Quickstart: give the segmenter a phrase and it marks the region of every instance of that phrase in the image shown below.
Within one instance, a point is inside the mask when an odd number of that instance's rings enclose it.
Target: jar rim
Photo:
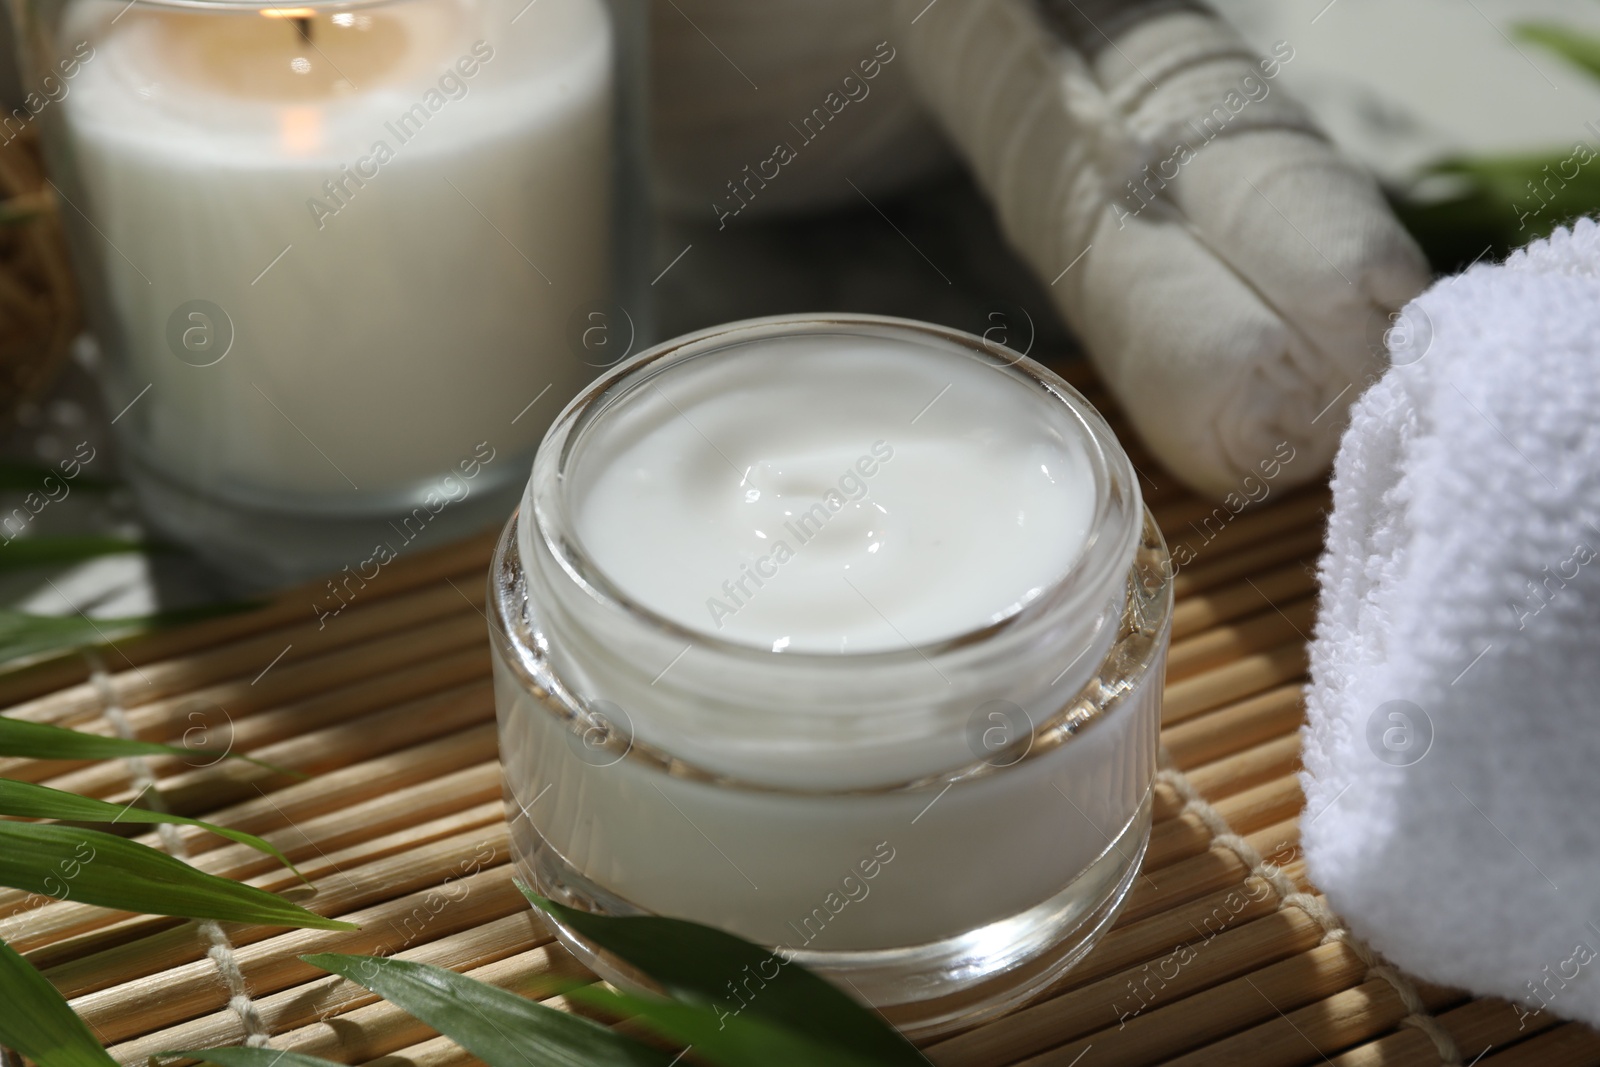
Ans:
[[[518,534],[523,514],[519,508],[502,529],[489,567],[486,610],[497,659],[533,697],[538,712],[562,719],[573,743],[605,749],[615,761],[627,760],[650,771],[770,795],[837,796],[879,795],[986,777],[1035,761],[1082,736],[1083,732],[1123,706],[1136,685],[1087,683],[1083,689],[1066,697],[1056,711],[1013,744],[960,765],[873,785],[801,787],[718,771],[637,736],[631,722],[613,723],[571,690],[546,655],[547,647],[538,634],[536,608],[529,597]],[[1140,541],[1127,572],[1119,576],[1128,590],[1108,660],[1125,641],[1138,646],[1130,661],[1121,663],[1122,681],[1138,682],[1156,670],[1154,684],[1160,685],[1172,620],[1174,593],[1165,540],[1148,508],[1140,507]]]
[[[858,665],[895,664],[951,653],[1021,628],[1040,616],[1099,602],[1121,582],[1139,541],[1144,509],[1133,465],[1103,417],[1081,393],[1047,367],[1015,350],[958,329],[909,319],[862,313],[824,313],[751,318],[703,329],[666,341],[615,365],[572,400],[554,420],[536,457],[522,511],[534,517],[524,538],[536,535],[567,577],[603,606],[716,653],[756,661],[787,660]],[[770,648],[722,637],[673,620],[639,602],[617,586],[588,553],[576,531],[565,490],[565,475],[583,430],[614,404],[679,363],[754,341],[784,337],[831,335],[931,340],[947,351],[958,350],[1010,375],[1068,411],[1091,446],[1086,456],[1093,473],[1095,504],[1087,538],[1076,559],[1059,578],[997,619],[939,640],[893,648],[843,652]],[[517,545],[524,567],[531,566],[529,539]],[[558,489],[550,494],[534,492],[544,478]]]

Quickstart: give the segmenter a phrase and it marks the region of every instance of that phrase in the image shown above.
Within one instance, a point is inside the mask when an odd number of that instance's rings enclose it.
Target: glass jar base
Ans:
[[[387,545],[389,560],[412,551],[435,548],[502,523],[505,512],[515,506],[524,486],[514,477],[496,479],[469,490],[468,494],[433,511],[421,506],[374,514],[285,510],[269,507],[255,507],[198,493],[124,450],[122,467],[146,522],[154,533],[190,548],[237,592],[252,593],[274,589],[326,575],[338,576],[345,567],[371,581],[373,566],[382,567],[384,553],[375,558],[379,545]],[[508,463],[505,468],[513,473],[524,468]]]
[[[1151,831],[1151,795],[1147,793],[1137,813],[1089,867],[1049,899],[1019,914],[940,941],[905,948],[862,951],[818,951],[783,949],[783,953],[877,1010],[910,1039],[929,1040],[1004,1014],[1042,991],[1083,958],[1116,918],[1141,868]],[[620,899],[577,872],[540,838],[530,819],[519,815],[510,822],[520,876],[545,896],[570,905],[614,915],[641,915],[649,912]],[[543,916],[561,942],[588,968],[620,988],[650,992],[649,978],[552,918]]]

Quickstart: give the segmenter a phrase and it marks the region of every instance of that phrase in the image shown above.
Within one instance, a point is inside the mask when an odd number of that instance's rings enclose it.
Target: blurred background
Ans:
[[[884,103],[850,110],[763,195],[733,217],[719,216],[720,182],[739,171],[747,147],[718,134],[717,119],[746,117],[750,108],[803,113],[842,73],[831,68],[796,70],[734,36],[713,42],[690,17],[696,5],[662,0],[652,9],[656,50],[671,49],[695,78],[652,85],[658,185],[651,292],[657,339],[727,320],[789,312],[849,309],[920,318],[991,336],[1038,358],[1072,359],[1074,343],[1032,275],[1008,252],[980,193],[911,100],[906,66],[888,65],[873,87]],[[1376,174],[1438,272],[1454,271],[1482,257],[1498,257],[1580,214],[1600,210],[1600,3],[1551,0],[1216,0],[1215,4],[1263,54],[1283,40],[1295,49],[1279,81],[1310,108],[1333,139]],[[0,555],[0,662],[75,637],[91,639],[150,615],[230,600],[218,579],[181,551],[150,543],[141,529],[130,496],[117,482],[107,416],[90,376],[94,346],[79,339],[46,393],[22,403],[6,397],[0,434],[0,508],[9,512],[38,481],[39,471],[89,447],[96,455],[91,471],[33,521],[31,554]],[[23,101],[8,26],[0,43],[0,92],[8,111]],[[838,47],[836,25],[824,18],[814,29],[820,47]],[[868,148],[881,158],[870,167],[861,162]]]

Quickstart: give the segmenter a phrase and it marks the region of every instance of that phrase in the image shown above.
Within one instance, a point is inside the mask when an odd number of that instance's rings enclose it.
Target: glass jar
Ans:
[[[551,899],[610,914],[656,913],[708,923],[775,949],[831,978],[913,1034],[934,1034],[1001,1011],[1043,987],[1083,955],[1109,923],[1136,875],[1147,841],[1172,593],[1165,544],[1142,504],[1131,464],[1099,414],[1059,377],[1024,357],[969,334],[903,320],[851,315],[751,320],[670,341],[614,369],[566,407],[541,448],[519,512],[506,527],[490,572],[489,601],[501,750],[514,853],[524,878]],[[835,346],[897,344],[1004,375],[996,414],[1045,423],[1083,463],[1088,522],[1082,549],[1064,576],[1003,615],[965,632],[904,647],[851,652],[772,650],[651,609],[597,562],[575,518],[575,503],[609,453],[595,442],[642,413],[687,373],[735,372],[760,351],[800,359]],[[558,931],[569,948],[613,981],[637,979],[571,930]],[[968,428],[989,416],[954,400],[947,414]],[[854,389],[848,360],[830,388],[841,397]]]
[[[278,584],[401,552],[420,537],[429,547],[497,520],[513,502],[550,418],[605,364],[616,362],[643,323],[637,300],[622,294],[641,268],[639,91],[642,0],[312,0],[294,6],[211,0],[22,0],[14,6],[25,73],[83,289],[123,466],[155,531],[191,545],[246,587]]]

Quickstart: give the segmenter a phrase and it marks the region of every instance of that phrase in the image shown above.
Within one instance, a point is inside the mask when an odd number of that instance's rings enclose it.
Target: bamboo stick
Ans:
[[[483,1067],[481,1062],[450,1039],[442,1037],[436,1037],[365,1062],[364,1067]]]
[[[1223,527],[1238,516],[1229,512],[1221,503],[1185,493],[1171,496],[1158,503],[1146,502],[1157,523],[1164,532],[1171,531],[1174,536],[1180,537],[1195,531],[1184,529],[1192,522],[1198,522],[1216,512]]]
[[[1276,533],[1264,540],[1250,545],[1244,550],[1220,556],[1216,553],[1202,553],[1188,563],[1181,565],[1173,579],[1174,594],[1181,601],[1193,595],[1237,581],[1272,567],[1312,560],[1320,553],[1324,532],[1323,522],[1319,519],[1300,528]]]
[[[1173,864],[1148,878],[1142,876],[1130,890],[1117,921],[1126,923],[1136,921],[1164,912],[1208,893],[1238,884],[1249,873],[1232,850],[1214,845],[1205,852]],[[1145,872],[1151,871],[1147,862]]]
[[[31,662],[24,666],[0,668],[0,708],[8,708],[42,696],[80,684],[89,677],[88,662],[78,649],[69,649],[52,654],[49,658]]]
[[[332,976],[258,999],[255,1006],[275,1036],[274,1047],[349,1063],[372,1059],[426,1039],[435,1033],[397,1007],[340,978]],[[563,982],[593,978],[557,943],[549,943],[467,969],[468,976],[506,988],[523,990],[542,982]],[[218,1012],[110,1047],[110,1054],[125,1064],[143,1064],[148,1056],[169,1048],[194,1048],[241,1043],[244,1037],[238,1018],[231,1012]],[[478,944],[479,952],[494,946]],[[445,967],[453,963],[429,960]]]
[[[137,734],[147,740],[178,742],[186,732],[202,730],[199,740],[226,743],[226,737],[204,732],[207,725],[242,719],[256,711],[319,694],[449,652],[484,647],[485,632],[482,620],[476,613],[459,612],[440,621],[405,631],[388,639],[349,648],[337,654],[319,656],[294,665],[274,667],[258,680],[240,679],[169,698],[129,713]],[[10,777],[38,780],[87,763],[9,760],[0,762],[0,772]],[[114,731],[104,719],[77,727],[86,732],[108,734]]]
[[[1565,1023],[1482,1061],[1485,1067],[1592,1067],[1600,1062],[1600,1035],[1590,1028],[1577,1023]]]
[[[1255,966],[1260,950],[1234,962],[1228,980],[1205,983],[1187,998],[1146,1011],[1120,1028],[1107,1028],[1018,1063],[1027,1067],[1065,1067],[1092,1045],[1095,1063],[1104,1067],[1127,1067],[1168,1061],[1192,1049],[1209,1047],[1210,1043],[1277,1014],[1337,994],[1359,979],[1366,967],[1350,948],[1342,943],[1316,944],[1322,929],[1297,909],[1288,909],[1246,925],[1238,933],[1281,922],[1292,926],[1301,939],[1292,943],[1313,945],[1265,966]],[[1255,1058],[1225,1060],[1230,1067],[1257,1062]],[[1257,990],[1271,990],[1272,1000],[1265,999]],[[1213,963],[1208,956],[1202,956],[1197,963]]]
[[[1413,978],[1412,983],[1422,1000],[1429,1008],[1430,1012],[1440,1012],[1460,1006],[1470,1001],[1471,994],[1464,989],[1434,984],[1419,978]]]
[[[1315,609],[1315,600],[1308,598],[1278,606],[1258,598],[1262,612],[1242,620],[1221,624],[1175,643],[1170,647],[1167,664],[1167,684],[1219,667],[1247,655],[1266,652],[1292,642],[1308,642]]]
[[[1243,578],[1218,588],[1189,594],[1175,606],[1172,625],[1173,639],[1179,640],[1233,619],[1259,612],[1266,602],[1289,603],[1314,593],[1317,588],[1315,577],[1306,565],[1297,562]]]
[[[1301,741],[1298,732],[1292,732],[1250,748],[1241,753],[1204,765],[1188,772],[1189,780],[1203,796],[1213,801],[1272,779],[1299,772]]]
[[[1266,863],[1270,863],[1284,870],[1302,889],[1306,888],[1302,874],[1290,874],[1290,866],[1301,860],[1300,845],[1300,821],[1298,816],[1294,816],[1259,831],[1243,835],[1247,843],[1253,847]],[[1303,870],[1303,865],[1295,870]]]
[[[1289,879],[1290,883],[1302,890],[1310,891],[1315,888],[1308,874],[1304,857],[1296,851],[1291,857],[1279,857],[1274,860],[1279,870]]]
[[[1495,997],[1470,1001],[1451,1010],[1437,1013],[1436,1018],[1469,1061],[1499,1046],[1505,1046],[1558,1025],[1561,1021],[1548,1011],[1521,1021],[1517,1009],[1507,1002]],[[1393,1033],[1353,1049],[1330,1060],[1334,1067],[1437,1067],[1439,1058],[1436,1047],[1427,1035],[1412,1027],[1402,1027]],[[1431,999],[1424,993],[1424,1002]]]
[[[1180,603],[1202,593],[1221,590],[1268,570],[1291,565],[1309,567],[1318,555],[1325,531],[1321,518],[1300,521],[1296,528],[1281,531],[1268,529],[1258,537],[1223,537],[1197,548],[1181,538],[1170,546],[1174,594]],[[1277,519],[1269,512],[1247,517]]]
[[[370,798],[266,832],[264,836],[296,861],[357,844],[370,848],[373,842],[412,827],[419,828],[437,818],[456,815],[501,801],[502,790],[499,762],[489,760],[418,783],[399,787]],[[200,828],[186,827],[178,831],[195,866],[226,877],[244,878],[275,868],[276,862],[246,845],[230,843]]]
[[[159,972],[165,959],[184,963],[204,948],[185,932],[184,921],[117,912],[108,910],[83,913],[45,911],[48,921],[67,924],[74,913],[111,920],[28,952],[31,961],[70,984],[74,995],[89,991],[88,983],[115,984],[120,972],[134,967],[133,976]],[[348,871],[471,832],[487,847],[501,830],[503,804],[489,801],[376,837],[366,837],[347,848],[315,852],[298,865],[308,877]],[[278,891],[299,902],[312,897],[317,891],[283,877],[276,866],[235,879]],[[235,936],[240,944],[271,936],[264,927],[245,926]],[[440,877],[450,874],[448,869],[439,869]]]
[[[506,827],[500,822],[417,848],[364,863],[359,869],[368,881],[359,882],[339,864],[341,853],[310,861],[301,869],[317,889],[313,897],[301,900],[298,891],[287,894],[318,913],[352,908],[384,898],[383,893],[402,893],[423,887],[467,858],[490,852],[501,858],[506,854]],[[21,952],[105,926],[122,918],[125,913],[67,900],[0,920],[0,936]],[[301,885],[287,870],[274,870],[246,881],[250,884],[278,893]],[[145,928],[157,930],[173,925],[173,920],[140,916],[129,924],[150,924]],[[345,859],[352,864],[361,854],[359,845]]]
[[[440,768],[438,775],[409,783],[403,776],[381,780],[386,787],[367,798],[360,777],[371,770],[363,765],[304,784],[304,789],[284,790],[261,800],[262,813],[278,816],[271,825],[257,824],[253,827],[294,861],[303,863],[337,850],[362,845],[364,855],[409,827],[419,834],[441,817],[451,817],[501,796],[500,764],[488,759],[462,769]],[[197,827],[173,827],[196,868],[226,878],[249,878],[278,868],[277,861],[245,845],[237,845]],[[338,803],[325,813],[313,813],[318,784],[337,793]],[[27,894],[5,888],[0,913],[11,913]],[[143,845],[162,846],[156,832],[132,838]],[[230,821],[229,812],[211,815],[220,825]],[[364,792],[346,788],[353,776]]]
[[[252,754],[279,767],[317,776],[372,757],[407,748],[494,719],[492,684],[484,679],[264,746]],[[160,783],[162,798],[169,810],[184,814],[212,810],[293,780],[281,772],[231,759],[170,777]],[[113,803],[127,803],[136,795],[130,769],[124,763],[112,762],[48,782],[54,787],[91,795],[98,794]]]
[[[77,996],[131,980],[154,975],[202,957],[206,947],[193,936],[193,931],[181,926],[140,937],[138,924],[118,924],[82,937],[56,943],[29,953],[30,961],[40,968],[65,995]],[[496,827],[502,815],[500,801],[490,801],[422,822],[412,821],[408,828],[362,841],[346,849],[333,849],[329,851],[340,856],[339,868],[346,871],[426,845],[474,831],[482,832]],[[241,927],[230,936],[237,946],[274,936],[266,927]]]
[[[409,659],[402,656],[403,649],[394,649],[392,663],[402,667],[334,687],[316,690],[314,696],[250,714],[236,703],[218,701],[201,710],[186,702],[155,702],[127,715],[134,732],[146,738],[162,736],[179,743],[186,738],[201,747],[251,754],[278,741],[489,676],[489,658],[486,644],[480,641],[421,647]],[[16,761],[11,777],[35,781],[70,781],[62,787],[89,795],[107,795],[128,783],[127,764],[115,761]],[[145,763],[158,778],[170,778],[186,770],[224,764],[218,756],[200,753],[189,756],[145,756]]]
[[[1297,487],[1239,511],[1231,510],[1228,501],[1210,499],[1190,493],[1162,494],[1160,500],[1146,502],[1161,529],[1170,534],[1169,543],[1186,540],[1197,545],[1220,541],[1239,522],[1247,518],[1284,513],[1286,518],[1279,521],[1300,522],[1306,514],[1325,513],[1331,503],[1326,485],[1320,483],[1310,486]],[[1267,523],[1267,529],[1284,529],[1276,523]],[[1244,502],[1241,495],[1233,504]]]
[[[1244,791],[1213,805],[1235,831],[1247,837],[1258,831],[1271,835],[1273,850],[1281,850],[1281,842],[1288,840],[1286,828],[1298,826],[1296,816],[1304,802],[1298,778],[1291,775]],[[1198,815],[1184,813],[1153,825],[1146,857],[1146,866],[1155,869],[1198,855],[1210,848],[1212,834]]]
[[[1237,834],[1248,835],[1264,828],[1294,821],[1305,804],[1299,778],[1291,774],[1261,784],[1217,800],[1213,805]]]
[[[938,1067],[985,1067],[994,1063],[1070,1064],[1092,1044],[1095,1064],[1147,1064],[1188,1047],[1183,1026],[1171,1020],[1191,1018],[1190,1003],[1205,998],[1216,1001],[1215,990],[1247,975],[1278,967],[1286,980],[1307,981],[1305,959],[1355,958],[1345,945],[1316,947],[1323,931],[1297,908],[1276,912],[1224,931],[1179,957],[1176,967],[1157,968],[1153,980],[1141,967],[1112,976],[933,1046],[926,1053]],[[1310,974],[1324,986],[1345,977],[1350,967],[1337,970],[1325,965]],[[1215,1005],[1201,1017],[1210,1020],[1222,1006]]]
[[[1194,814],[1183,814],[1153,826],[1146,854],[1146,868],[1158,869],[1206,852],[1211,842],[1210,832]]]
[[[1276,504],[1233,514],[1223,505],[1215,505],[1197,520],[1178,514],[1176,524],[1160,524],[1176,562],[1182,567],[1210,561],[1290,532],[1324,524],[1329,501],[1327,490],[1322,485],[1296,491]]]
[[[1244,1061],[1260,1067],[1298,1067],[1312,1057],[1321,1059],[1321,1048],[1338,1049],[1382,1033],[1397,1024],[1408,1012],[1394,987],[1385,979],[1375,978],[1292,1011],[1286,1009],[1295,999],[1293,993],[1262,981],[1253,981],[1258,1004],[1277,1014],[1256,1026],[1168,1062],[1167,1067],[1232,1067]],[[1240,992],[1247,999],[1249,989]]]
[[[211,811],[208,817],[228,826],[248,831],[271,830],[369,799],[404,786],[423,782],[497,757],[496,730],[490,722],[438,737],[424,744],[366,759],[257,797]]]
[[[302,954],[324,952],[387,956],[527,910],[529,906],[512,884],[513,867],[506,865],[473,872],[445,887],[434,886],[339,916],[362,927],[353,931],[291,930],[252,945],[236,946],[232,954],[255,998],[316,979],[322,972],[299,958]],[[205,958],[164,971],[160,977],[161,997],[152,999],[145,979],[74,998],[71,1005],[104,1042],[120,1041],[197,1016],[227,1009],[229,991],[218,983],[215,961]]]
[[[195,624],[156,631],[119,640],[106,654],[107,661],[125,667],[181,658],[195,652],[246,639],[269,630],[301,624],[309,610],[308,603],[326,591],[322,581],[314,581],[273,595],[268,604],[257,610],[213,618]],[[498,537],[498,531],[486,531],[455,543],[401,558],[386,566],[363,593],[362,611],[378,607],[380,602],[397,603],[401,594],[454,577],[483,576]],[[13,672],[0,672],[0,707],[21,703],[87,679],[88,673],[82,656],[75,652]]]
[[[1303,687],[1297,683],[1290,683],[1163,728],[1160,737],[1176,767],[1187,771],[1261,743],[1294,732],[1304,720]]]
[[[491,671],[487,644],[478,636],[455,650],[443,643],[423,649],[421,656],[398,669],[384,671],[334,689],[319,691],[316,695],[242,717],[229,717],[239,709],[230,704],[225,712],[220,703],[205,725],[219,739],[214,748],[232,742],[233,750],[254,752],[262,747],[372,711],[407,702],[487,677]],[[137,732],[170,732],[170,724],[159,721],[149,705],[127,716]],[[211,758],[193,759],[155,757],[147,761],[157,774],[211,762]],[[198,713],[189,712],[189,720],[194,721]]]
[[[1074,989],[1170,954],[1179,946],[1201,940],[1276,911],[1281,906],[1276,893],[1263,879],[1250,877],[1231,886],[1207,894],[1135,923],[1118,923],[1054,988],[1058,991]]]
[[[1401,1026],[1391,1034],[1358,1046],[1342,1055],[1338,1055],[1327,1061],[1333,1067],[1440,1067],[1441,1057],[1437,1048],[1429,1037],[1415,1027]],[[1469,1056],[1468,1062],[1484,1062],[1481,1056],[1475,1061]],[[1486,1054],[1491,1048],[1484,1048]]]
[[[390,849],[371,859],[358,848],[329,856],[302,869],[312,884],[311,890],[285,871],[245,880],[249,884],[282,894],[321,914],[335,914],[424,888],[469,867],[493,866],[506,860],[509,848],[504,825],[481,824],[399,854]],[[6,937],[15,949],[31,951],[30,939],[41,944],[102,927],[122,919],[128,913],[65,901],[39,910],[16,938]],[[156,916],[127,916],[121,935],[131,944],[147,931],[161,932],[180,927],[182,921]],[[266,927],[240,926],[240,941],[260,940]],[[357,881],[353,873],[360,873],[364,881]]]
[[[484,582],[480,581],[458,592],[450,586],[430,587],[406,595],[359,605],[360,609],[319,624],[308,605],[302,608],[306,620],[231,644],[219,644],[183,655],[132,666],[107,654],[108,685],[128,710],[150,701],[182,695],[233,678],[248,683],[283,654],[273,673],[307,659],[313,659],[451,616],[472,613],[485,596]],[[86,681],[71,688],[29,701],[9,710],[6,714],[32,721],[69,725],[98,716],[103,701],[98,687]],[[463,601],[463,595],[476,602],[471,605]]]
[[[1138,483],[1142,499],[1147,506],[1153,507],[1188,494],[1188,490],[1162,468],[1145,459],[1136,462],[1139,469]]]
[[[1308,666],[1307,651],[1303,643],[1297,639],[1270,651],[1245,656],[1226,665],[1168,685],[1163,699],[1162,726],[1169,726],[1303,676]]]

